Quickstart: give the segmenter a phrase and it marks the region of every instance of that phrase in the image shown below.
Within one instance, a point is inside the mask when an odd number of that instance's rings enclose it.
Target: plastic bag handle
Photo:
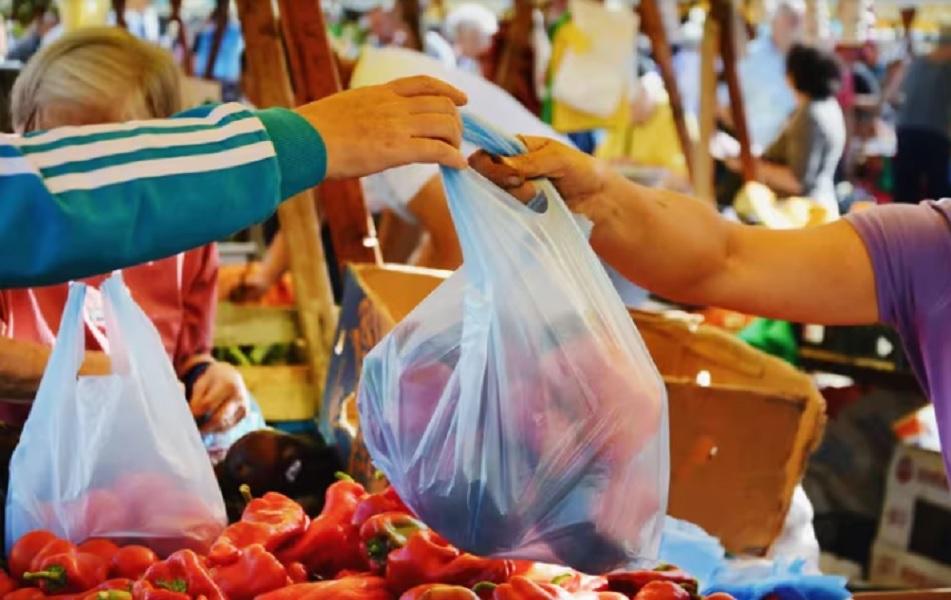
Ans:
[[[87,286],[79,282],[70,282],[66,304],[61,319],[58,334],[51,355],[40,384],[32,410],[46,410],[42,405],[44,398],[59,398],[61,394],[44,392],[44,388],[49,386],[58,387],[60,382],[53,379],[61,379],[60,374],[66,374],[74,379],[78,376],[85,352],[85,329],[84,306]],[[49,376],[56,373],[56,377]]]

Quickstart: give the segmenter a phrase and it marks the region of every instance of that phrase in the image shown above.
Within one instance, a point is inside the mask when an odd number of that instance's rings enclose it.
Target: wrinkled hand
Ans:
[[[249,406],[248,394],[240,373],[232,366],[226,363],[213,362],[194,384],[190,405],[193,416],[199,420],[201,433],[215,433],[224,431],[236,425],[247,413]]]
[[[522,140],[528,148],[527,154],[510,157],[496,157],[481,151],[470,157],[470,166],[523,202],[531,200],[537,192],[530,179],[547,178],[554,185],[571,210],[584,214],[596,222],[602,201],[610,198],[613,189],[624,182],[622,177],[594,158],[552,139],[523,136]]]
[[[462,124],[456,107],[466,103],[466,95],[445,82],[426,76],[417,76],[392,81],[386,84],[349,90],[297,108],[296,112],[309,121],[319,132],[327,148],[327,178],[359,177],[394,167],[414,163],[435,163],[463,169],[467,163],[458,149],[461,142]]]

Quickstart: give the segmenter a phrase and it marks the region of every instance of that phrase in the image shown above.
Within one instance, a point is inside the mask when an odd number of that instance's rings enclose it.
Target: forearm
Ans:
[[[285,237],[282,231],[278,230],[268,247],[261,265],[261,276],[269,285],[273,285],[287,272],[290,267],[289,251]]]
[[[254,115],[237,105],[224,105],[184,114],[180,118],[145,123],[66,128],[27,138],[9,138],[0,142],[5,170],[0,176],[0,189],[7,201],[0,205],[0,248],[6,258],[0,265],[0,286],[15,287],[47,284],[100,273],[170,255],[221,238],[269,216],[284,197],[317,182],[326,165],[325,155],[315,152],[311,179],[307,179],[299,150],[319,135],[304,121],[288,111],[267,111]],[[277,159],[276,148],[286,157]]]
[[[37,391],[51,353],[51,348],[41,344],[4,338],[0,338],[0,397],[11,399],[33,399]],[[100,352],[86,352],[80,374],[85,375],[104,375],[109,373],[110,365],[108,356]]]
[[[713,305],[761,316],[827,324],[856,324],[876,322],[878,315],[874,277],[869,257],[860,238],[845,220],[828,225],[795,230],[773,230],[728,222],[706,203],[677,193],[640,187],[608,176],[610,190],[599,195],[598,206],[578,206],[595,223],[590,242],[597,253],[630,280],[667,298],[690,304]]]
[[[595,223],[591,236],[592,247],[603,258],[629,279],[654,292],[674,300],[690,303],[706,303],[710,301],[700,284],[722,270],[728,254],[728,225],[709,204],[688,196],[665,190],[643,187],[630,182],[615,174],[605,172],[606,193],[599,195],[602,200],[577,207]]]

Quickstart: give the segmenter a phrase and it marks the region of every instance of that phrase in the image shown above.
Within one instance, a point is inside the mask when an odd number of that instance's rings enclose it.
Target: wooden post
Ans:
[[[715,202],[714,173],[714,165],[709,146],[716,127],[717,93],[716,59],[718,55],[719,27],[716,19],[709,16],[705,19],[701,49],[700,86],[699,140],[695,147],[693,189],[697,196],[711,202]]]
[[[320,395],[328,364],[335,326],[334,301],[323,248],[313,191],[308,190],[282,203],[278,209],[278,216],[288,247],[300,324],[307,345],[308,363],[311,369],[312,380]],[[271,2],[256,0],[236,0],[246,46],[247,76],[245,80],[245,92],[253,103],[259,106],[292,106],[294,102],[280,37]]]
[[[530,43],[533,26],[532,13],[533,9],[532,4],[529,0],[514,0],[515,11],[505,35],[504,46],[499,57],[494,76],[495,83],[510,93],[514,96],[519,85],[516,80],[519,76],[518,61],[524,50],[526,44]]]
[[[904,40],[906,47],[907,54],[909,57],[914,56],[913,31],[912,30],[917,10],[915,6],[910,6],[902,8],[900,14],[903,27],[904,36]]]
[[[175,42],[179,47],[182,54],[182,67],[185,75],[191,77],[193,73],[192,54],[188,42],[187,34],[183,20],[181,16],[182,0],[171,0],[171,9],[170,22],[175,24],[177,28]]]
[[[281,21],[292,74],[299,102],[315,101],[340,91],[342,87],[318,0],[280,0]],[[337,261],[341,270],[347,262],[373,262],[383,264],[372,220],[367,210],[358,179],[324,181],[317,189],[322,214],[329,226]]]
[[[672,55],[661,13],[657,4],[657,0],[641,0],[639,8],[642,29],[650,40],[653,53],[667,92],[677,132],[685,159],[689,176],[693,176],[694,169],[693,160],[694,155],[693,146],[686,124],[682,100],[673,70]]]
[[[399,7],[401,18],[409,30],[412,38],[409,45],[412,49],[422,50],[424,42],[424,32],[422,26],[422,18],[419,0],[398,0],[397,6]]]
[[[125,14],[126,0],[112,0],[112,7],[116,17],[116,25],[124,29],[128,28],[125,18]]]
[[[214,79],[214,67],[220,51],[225,31],[228,24],[230,8],[229,4],[229,0],[217,0],[213,15],[215,26],[206,62],[204,66],[203,77],[207,79]]]
[[[744,102],[737,67],[736,34],[735,30],[736,17],[732,0],[713,0],[711,14],[717,21],[720,32],[720,53],[724,68],[724,73],[729,93],[733,125],[740,148],[741,174],[745,182],[755,180],[756,176],[755,162],[752,153]]]

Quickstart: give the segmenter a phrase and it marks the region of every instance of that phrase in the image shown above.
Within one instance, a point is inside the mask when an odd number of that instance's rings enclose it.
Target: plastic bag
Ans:
[[[453,544],[473,553],[564,564],[595,574],[656,557],[666,505],[669,470],[667,410],[665,388],[630,318],[575,219],[549,182],[538,182],[544,196],[526,207],[473,171],[445,170],[443,176],[451,211],[463,250],[465,264],[420,304],[369,353],[364,363],[358,398],[362,432],[371,457],[414,512]],[[521,143],[466,117],[466,139],[499,155],[523,151]]]
[[[133,300],[118,273],[102,284],[112,375],[77,378],[84,347],[83,309],[86,285],[71,282],[58,337],[20,441],[11,459],[9,492],[6,509],[6,549],[29,530],[45,528],[76,543],[91,537],[109,538],[124,543],[144,543],[163,555],[183,547],[204,550],[226,525],[225,506],[210,463],[172,367],[153,324]]]

